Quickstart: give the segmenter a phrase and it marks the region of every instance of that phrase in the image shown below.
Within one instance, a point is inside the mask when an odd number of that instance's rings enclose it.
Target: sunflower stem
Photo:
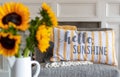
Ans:
[[[30,53],[30,50],[27,48],[25,48],[23,57],[28,57]]]
[[[18,52],[15,56],[18,58],[22,57],[21,56],[20,52]]]

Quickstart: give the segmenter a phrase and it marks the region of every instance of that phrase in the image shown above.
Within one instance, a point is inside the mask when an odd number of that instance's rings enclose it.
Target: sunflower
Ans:
[[[57,26],[58,25],[57,18],[55,14],[51,8],[52,7],[48,6],[45,2],[43,3],[42,4],[42,9],[47,12],[48,15],[53,26]]]
[[[47,27],[44,25],[40,25],[37,32],[36,33],[36,39],[38,42],[38,47],[41,52],[46,52],[46,50],[50,45],[49,46],[50,37],[51,27]]]
[[[5,33],[1,32],[0,35],[0,54],[2,54],[4,56],[13,56],[18,53],[19,46],[21,37],[18,35],[13,35],[9,33]]]
[[[12,2],[8,2],[8,3],[3,4],[5,5],[0,6],[0,27],[6,29],[8,29],[9,25],[10,22],[14,24],[16,25],[14,27],[17,29],[24,31],[27,29],[28,29],[29,26],[28,21],[29,23],[30,14],[28,8],[21,3]]]

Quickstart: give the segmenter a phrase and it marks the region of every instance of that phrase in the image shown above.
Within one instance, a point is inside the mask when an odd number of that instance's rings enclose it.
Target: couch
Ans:
[[[36,59],[36,60],[40,62],[41,66],[41,70],[39,76],[40,77],[120,77],[120,72],[118,68],[114,66],[102,64],[95,64],[85,65],[71,66],[59,67],[53,68],[49,68],[43,67],[47,64],[46,63],[50,62],[49,60],[52,55],[52,51],[54,46],[54,43],[52,42],[50,42],[50,46],[48,50],[47,51],[49,52],[43,53],[39,52],[37,48],[36,51],[35,55]],[[35,72],[35,68],[36,68],[34,65],[33,69],[33,73]],[[92,30],[96,30],[94,29],[89,29]],[[86,30],[85,28],[84,30]]]
[[[62,67],[50,68],[46,68],[42,66],[41,69],[39,76],[40,77],[120,77],[120,73],[118,69],[115,67],[107,65],[99,64],[93,64],[89,65],[83,65],[68,67]],[[33,72],[34,74],[35,70],[36,67],[33,68]]]
[[[36,52],[36,60],[40,62],[41,67],[41,71],[40,72],[39,77],[120,77],[120,72],[118,68],[113,66],[102,64],[94,64],[86,65],[72,66],[73,67],[68,66],[64,67],[48,68],[45,67],[46,63],[47,63],[49,62],[50,64],[49,60],[50,56],[51,58],[52,54],[50,51],[52,50],[53,44],[51,41],[51,47],[49,48],[47,53]],[[34,65],[33,69],[33,73],[34,73],[36,68]],[[40,59],[43,58],[45,59]],[[51,53],[51,56],[50,55]]]

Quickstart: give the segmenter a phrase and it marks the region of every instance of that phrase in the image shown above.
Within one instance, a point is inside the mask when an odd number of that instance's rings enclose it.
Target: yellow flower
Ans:
[[[0,36],[0,54],[2,54],[4,56],[13,56],[18,53],[20,41],[21,37],[18,35],[13,35],[9,33],[2,33],[1,31]]]
[[[37,32],[36,33],[36,38],[38,42],[38,47],[41,52],[46,52],[46,49],[49,47],[50,35],[52,28],[48,27],[47,27],[44,25],[40,25]]]
[[[47,39],[41,39],[38,45],[38,49],[39,48],[41,52],[46,52],[46,50],[50,45],[49,44],[49,40]]]
[[[16,25],[14,27],[17,29],[24,31],[27,29],[28,29],[29,26],[28,21],[29,23],[30,14],[28,8],[21,3],[10,2],[8,3],[3,4],[5,5],[0,6],[0,26],[1,28],[8,29],[9,25],[10,22],[14,24]]]
[[[51,9],[44,1],[42,4],[42,8],[45,10]]]
[[[45,10],[50,18],[50,20],[53,26],[57,26],[58,25],[57,18],[55,14],[51,8],[52,7],[48,6],[45,2],[43,3],[42,4],[42,9]]]

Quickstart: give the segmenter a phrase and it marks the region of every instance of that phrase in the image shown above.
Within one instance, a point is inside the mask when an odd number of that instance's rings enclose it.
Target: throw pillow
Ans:
[[[113,65],[117,65],[117,62],[115,52],[115,47],[114,40],[115,42],[114,35],[114,31],[111,29],[107,29],[103,30],[105,29],[99,31],[95,30],[91,31],[82,31],[72,30],[68,30],[56,28],[54,28],[54,43],[53,58],[52,56],[51,61],[59,61],[63,60],[68,61],[74,60],[87,61],[91,61],[95,63],[100,63]]]

